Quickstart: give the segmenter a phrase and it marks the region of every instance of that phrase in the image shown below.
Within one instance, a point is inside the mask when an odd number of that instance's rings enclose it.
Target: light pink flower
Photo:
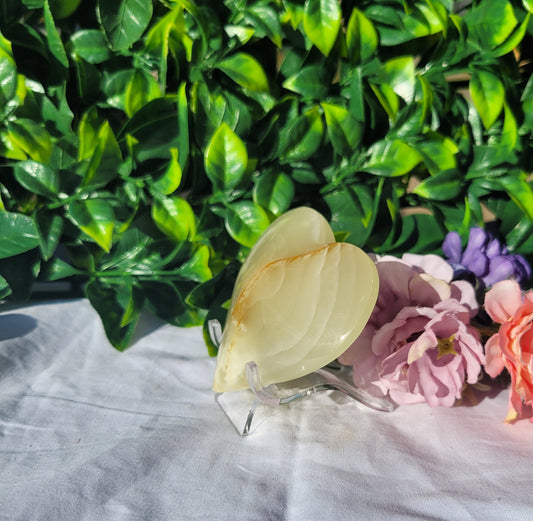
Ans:
[[[483,350],[477,330],[470,325],[470,318],[477,313],[477,303],[473,287],[465,281],[451,282],[452,269],[445,261],[437,256],[404,255],[401,260],[391,257],[378,258],[376,264],[380,280],[380,288],[377,303],[368,323],[359,337],[339,359],[341,363],[354,365],[354,383],[379,397],[388,394],[398,404],[425,402],[432,406],[451,406],[460,395],[465,383],[476,383],[484,361]]]
[[[505,421],[510,422],[528,417],[533,421],[532,411],[533,393],[533,291],[529,291],[522,297],[520,286],[516,281],[506,280],[495,284],[485,296],[485,307],[488,314],[495,322],[502,324],[498,333],[490,337],[485,346],[487,361],[485,369],[490,376],[495,377],[506,367],[511,375],[511,380],[508,415]]]

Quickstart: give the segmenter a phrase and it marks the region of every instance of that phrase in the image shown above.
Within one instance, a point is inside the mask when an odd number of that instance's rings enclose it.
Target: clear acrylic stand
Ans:
[[[353,385],[351,367],[341,365],[335,362],[315,372],[301,378],[287,382],[275,384],[263,385],[259,368],[254,361],[249,361],[246,367],[246,373],[249,389],[224,393],[217,393],[215,397],[217,402],[240,435],[245,436],[249,435],[267,418],[300,400],[322,391],[338,391],[375,410],[386,412],[391,412],[397,407],[392,401],[386,398],[378,398]],[[218,345],[220,341],[221,329],[218,321],[211,321],[208,325],[213,342]]]

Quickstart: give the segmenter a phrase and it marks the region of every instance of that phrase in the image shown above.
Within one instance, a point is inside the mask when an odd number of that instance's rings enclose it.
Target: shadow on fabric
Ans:
[[[23,336],[36,328],[39,322],[33,317],[23,314],[15,313],[7,315],[0,316],[0,341],[2,341]]]

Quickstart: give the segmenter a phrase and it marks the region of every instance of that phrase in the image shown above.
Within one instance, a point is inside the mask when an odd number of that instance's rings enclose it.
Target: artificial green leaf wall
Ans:
[[[30,299],[35,282],[69,280],[79,286],[100,315],[110,342],[121,351],[130,344],[139,316],[145,309],[178,326],[200,325],[210,318],[223,320],[238,267],[268,224],[294,206],[308,205],[320,210],[330,222],[337,237],[377,253],[437,252],[447,231],[456,230],[466,239],[470,227],[491,219],[511,249],[533,259],[533,185],[532,176],[533,110],[531,1],[483,0],[459,2],[448,0],[223,0],[154,0],[82,1],[30,0],[0,4],[0,299]],[[217,352],[213,343],[206,337],[210,354]]]

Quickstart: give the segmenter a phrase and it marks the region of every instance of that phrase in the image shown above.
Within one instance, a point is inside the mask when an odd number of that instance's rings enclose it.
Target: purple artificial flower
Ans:
[[[525,258],[520,255],[509,253],[506,246],[484,229],[474,226],[470,231],[467,247],[462,251],[461,238],[457,232],[449,232],[445,238],[441,249],[454,270],[454,278],[462,278],[471,274],[482,281],[487,288],[499,281],[510,279],[516,280],[522,286],[531,276],[531,268]]]

